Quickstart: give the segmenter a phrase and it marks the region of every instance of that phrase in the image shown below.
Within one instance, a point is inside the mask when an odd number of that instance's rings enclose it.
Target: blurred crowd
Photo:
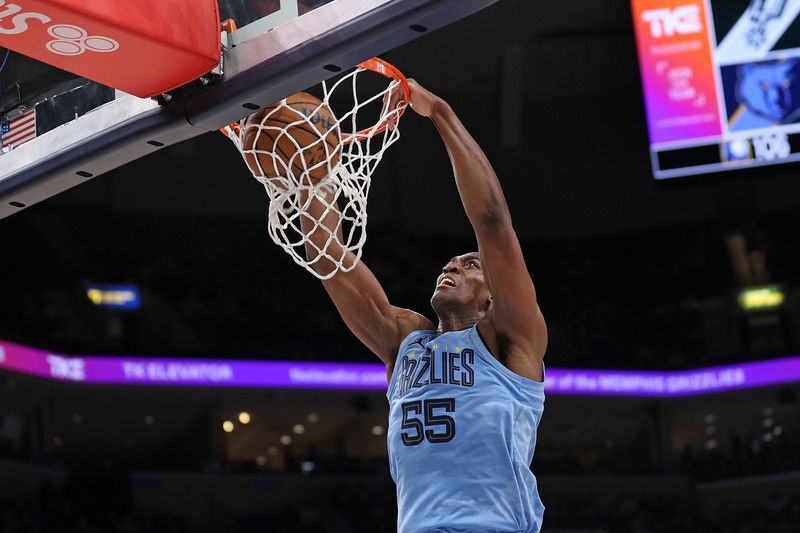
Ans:
[[[800,497],[796,492],[785,499],[773,493],[766,507],[761,505],[741,506],[726,502],[706,509],[698,500],[695,494],[684,494],[665,497],[637,497],[631,494],[624,494],[612,505],[597,505],[597,494],[564,495],[548,499],[544,531],[561,529],[573,531],[620,533],[672,533],[676,531],[706,533],[744,533],[769,532],[788,533],[794,531],[800,517]]]
[[[680,452],[679,460],[661,463],[652,454],[647,444],[640,441],[619,442],[615,447],[589,446],[579,449],[567,449],[550,443],[546,434],[540,436],[533,465],[534,471],[540,474],[554,475],[684,475],[698,481],[753,476],[796,470],[800,470],[800,442],[796,435],[784,434],[765,443],[761,434],[751,434],[745,439],[732,432],[726,446],[685,446]]]
[[[62,489],[46,488],[35,501],[0,500],[0,533],[175,533],[228,531],[232,533],[293,533],[299,531],[312,531],[322,533],[392,533],[395,529],[397,511],[393,484],[388,480],[371,482],[365,485],[344,475],[328,501],[305,503],[287,504],[271,510],[267,499],[262,513],[244,513],[212,519],[202,525],[178,514],[152,514],[137,512],[129,497],[120,492],[109,495],[103,486],[91,486],[71,481]],[[677,493],[655,496],[645,496],[624,492],[609,500],[609,494],[587,491],[544,495],[546,508],[543,532],[569,531],[577,533],[672,533],[676,531],[711,533],[793,533],[800,522],[800,492],[770,492],[764,501],[748,505],[735,504],[725,499],[704,503],[694,490],[689,493]]]
[[[83,478],[73,475],[62,488],[45,484],[36,498],[22,499],[15,497],[0,498],[0,533],[184,533],[188,531],[184,520],[177,516],[161,515],[144,515],[134,511],[131,504],[125,477],[107,478]]]
[[[35,224],[21,217],[8,220],[3,232],[31,251],[24,262],[7,264],[9,272],[0,279],[0,338],[64,352],[180,356],[373,361],[372,356],[347,331],[317,280],[296,265],[269,240],[264,227],[233,219],[147,217],[111,212],[106,225],[99,226],[70,217],[73,235],[81,235],[81,241],[46,235],[58,221],[40,217]],[[677,228],[554,243],[532,242],[522,243],[549,327],[551,364],[558,366],[675,369],[786,355],[799,347],[792,304],[778,319],[781,327],[763,337],[776,341],[754,349],[742,317],[736,315],[734,294],[738,286],[724,240],[729,231],[723,226]],[[384,228],[373,228],[363,255],[395,304],[431,314],[429,300],[436,277],[448,256],[476,248],[470,239],[402,235]],[[771,280],[797,287],[800,275],[791,233],[791,214],[772,221],[765,220],[753,240],[769,261]],[[95,309],[85,296],[86,281],[132,283],[142,290],[143,308],[137,312],[111,312]],[[303,335],[284,335],[301,328]],[[728,327],[713,327],[723,321]]]

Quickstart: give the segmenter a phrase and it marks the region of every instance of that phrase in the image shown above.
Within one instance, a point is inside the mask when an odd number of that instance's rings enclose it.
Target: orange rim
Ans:
[[[218,131],[227,137],[231,138],[230,133],[238,137],[240,136],[240,122],[233,122],[227,126],[220,129]]]
[[[357,65],[357,67],[374,72],[399,82],[403,95],[403,102],[408,103],[410,99],[410,91],[406,77],[395,67],[386,61],[377,57],[373,57]],[[368,128],[352,133],[346,135],[342,140],[343,143],[348,144],[356,141],[365,139],[383,132],[393,120],[387,117],[375,127]],[[228,126],[219,130],[223,135],[230,136],[227,130],[229,127],[233,134],[240,135],[240,122],[233,122]],[[395,124],[401,118],[407,108],[403,107],[399,112],[394,119]]]
[[[403,102],[408,103],[410,99],[410,91],[407,80],[401,71],[386,61],[377,57],[373,57],[357,65],[357,67],[374,72],[399,82],[403,95]],[[348,144],[358,140],[362,140],[383,132],[389,126],[392,121],[395,123],[401,118],[406,109],[404,105],[394,119],[387,117],[375,127],[368,128],[349,134],[341,140],[343,143]]]

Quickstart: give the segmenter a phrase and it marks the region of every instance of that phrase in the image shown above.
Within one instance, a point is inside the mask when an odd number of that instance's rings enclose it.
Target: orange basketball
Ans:
[[[248,117],[242,127],[242,147],[247,165],[256,177],[263,176],[267,178],[287,178],[298,184],[302,184],[309,179],[313,184],[325,177],[338,162],[340,153],[340,133],[336,118],[328,106],[311,94],[300,92],[255,113]],[[285,188],[284,181],[272,180],[274,184]]]

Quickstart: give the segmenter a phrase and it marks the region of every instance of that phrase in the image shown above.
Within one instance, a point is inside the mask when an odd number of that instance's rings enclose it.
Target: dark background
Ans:
[[[793,355],[800,345],[797,233],[800,220],[798,167],[793,164],[657,183],[652,177],[632,25],[628,2],[588,0],[535,2],[504,0],[482,12],[384,55],[387,59],[450,102],[491,159],[503,185],[550,332],[546,363],[554,367],[663,369],[674,370]],[[221,134],[209,134],[160,151],[1,221],[0,338],[65,353],[308,360],[371,361],[375,359],[349,334],[316,279],[298,267],[268,239],[264,190],[248,173],[234,147]],[[83,389],[3,375],[0,437],[7,460],[0,465],[0,531],[392,531],[395,518],[393,487],[386,466],[385,437],[371,432],[385,422],[386,402],[379,394]],[[669,401],[549,397],[533,466],[547,507],[544,531],[793,531],[800,512],[797,385]],[[428,303],[436,276],[447,258],[476,248],[440,141],[429,121],[410,114],[401,122],[402,139],[388,151],[374,178],[364,259],[377,275],[392,302],[433,316]],[[144,295],[139,313],[102,313],[84,297],[88,282],[135,283]],[[734,299],[739,288],[765,283],[783,283],[789,301],[776,312],[741,315]],[[25,81],[16,93],[33,95],[63,76],[12,56],[3,75],[3,105],[13,76]],[[224,435],[219,425],[242,409],[253,413],[253,424]],[[31,480],[15,490],[13,479]]]

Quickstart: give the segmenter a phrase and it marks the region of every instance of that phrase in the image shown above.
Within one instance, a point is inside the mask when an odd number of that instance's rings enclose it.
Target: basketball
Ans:
[[[337,120],[331,109],[318,98],[308,93],[300,92],[286,98],[249,116],[242,126],[242,147],[247,165],[256,177],[265,177],[281,188],[287,188],[287,179],[296,184],[305,185],[316,183],[323,179],[338,162],[340,155],[340,135]]]

